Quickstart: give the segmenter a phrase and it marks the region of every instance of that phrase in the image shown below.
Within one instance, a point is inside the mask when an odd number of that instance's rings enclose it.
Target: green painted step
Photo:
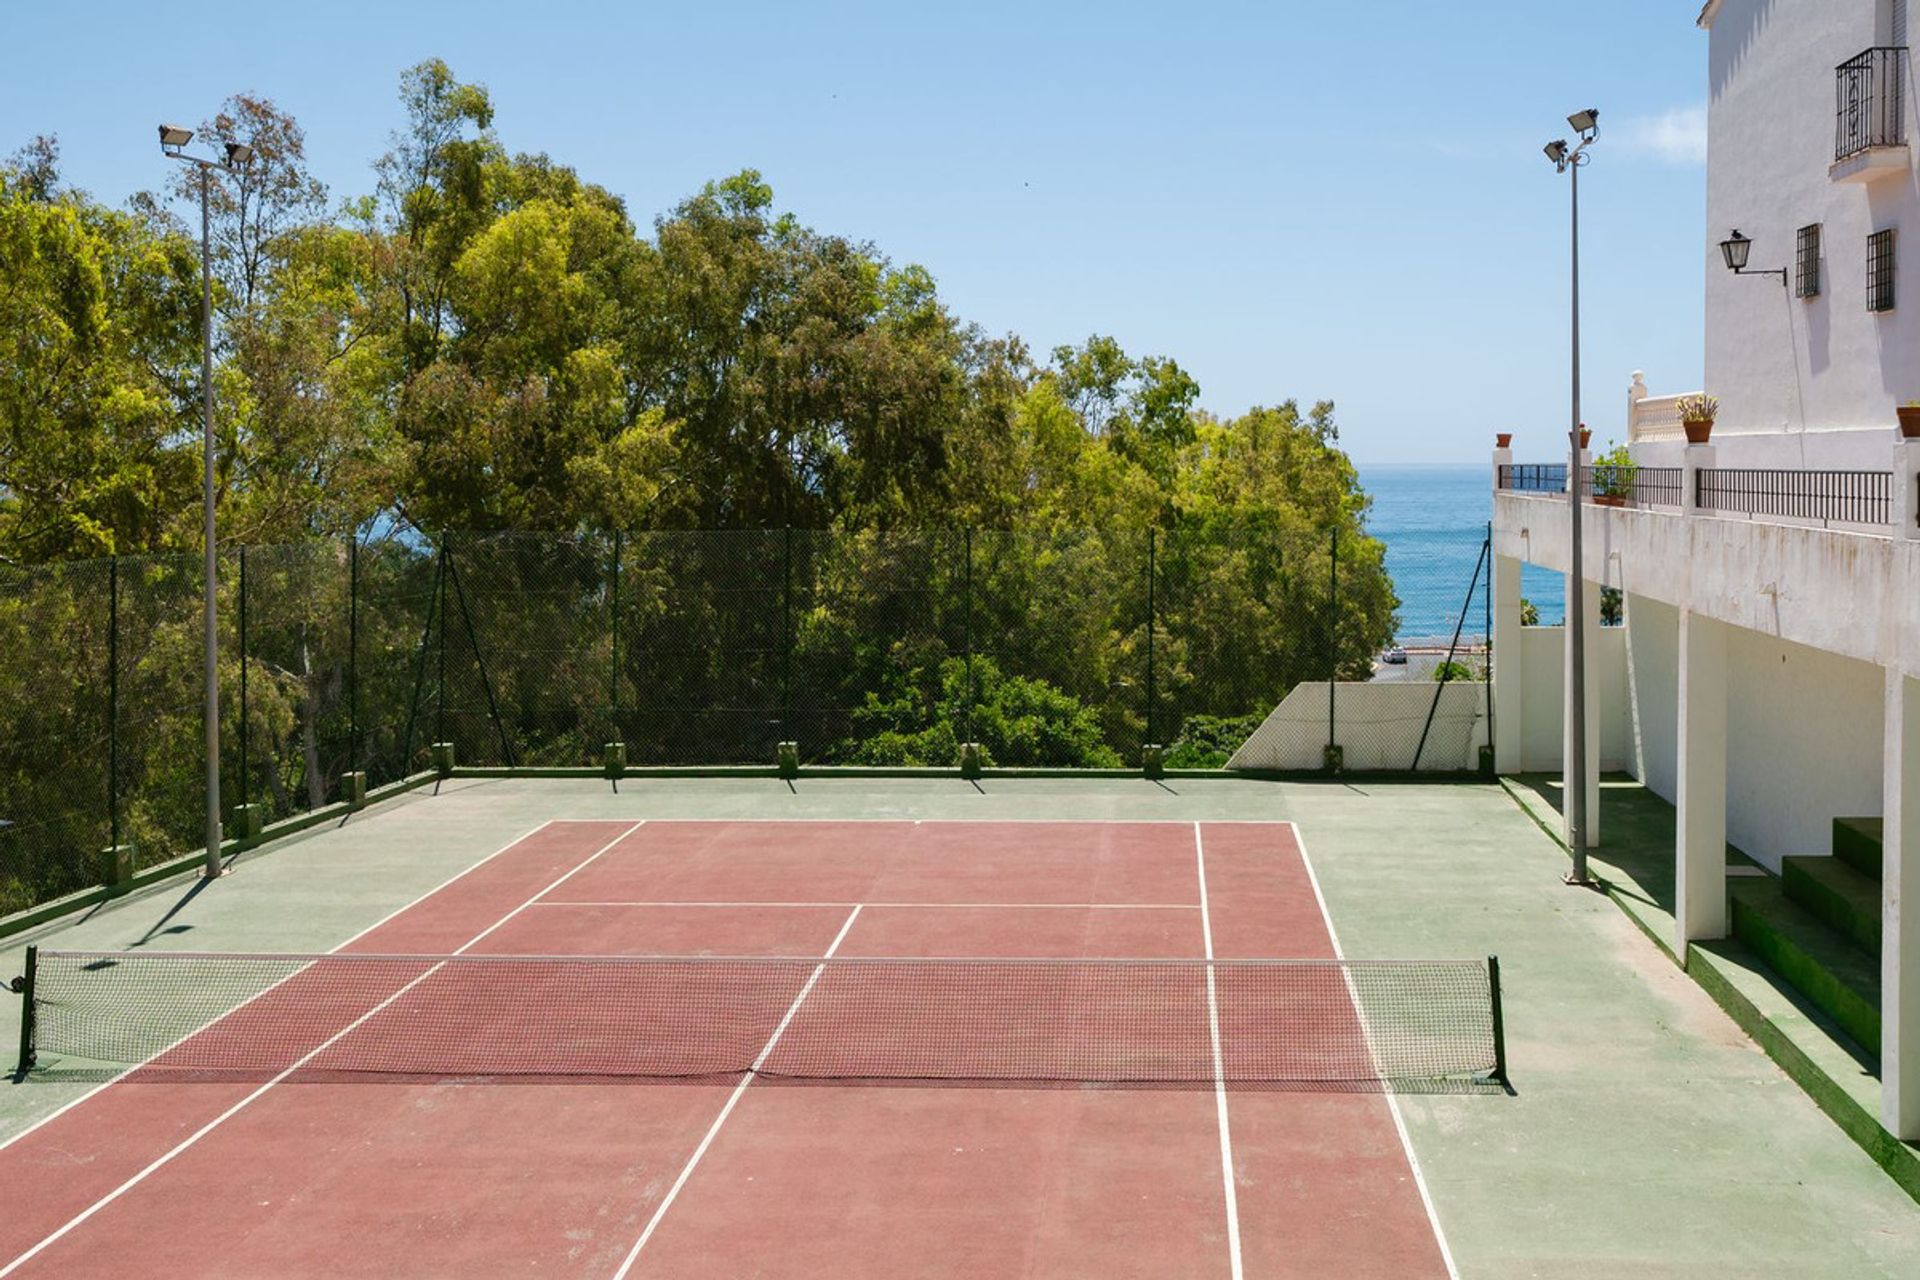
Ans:
[[[1836,858],[1821,856],[1790,856],[1782,860],[1782,880],[1785,896],[1852,940],[1877,962],[1880,955],[1882,931],[1881,883]]]
[[[1866,876],[1876,881],[1882,878],[1883,819],[1877,817],[1836,818],[1832,825],[1832,848],[1835,856]]]
[[[1729,883],[1733,933],[1870,1054],[1877,1055],[1880,1043],[1880,987],[1878,958],[1869,958],[1846,937],[1786,897],[1782,883],[1773,877],[1736,879]]]

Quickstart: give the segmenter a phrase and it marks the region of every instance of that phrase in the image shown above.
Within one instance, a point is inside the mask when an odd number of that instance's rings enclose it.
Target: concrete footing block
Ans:
[[[985,754],[980,744],[970,742],[960,744],[960,754],[959,763],[962,777],[969,780],[977,780],[983,776]]]
[[[431,745],[431,758],[433,770],[442,778],[450,777],[455,764],[454,744],[447,742],[438,742]]]

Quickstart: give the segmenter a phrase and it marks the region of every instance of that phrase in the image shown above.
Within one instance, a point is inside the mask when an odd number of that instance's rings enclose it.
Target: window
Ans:
[[[1867,298],[1869,311],[1877,313],[1893,311],[1895,306],[1894,269],[1894,229],[1887,229],[1871,234],[1868,244],[1868,285]]]
[[[1819,297],[1821,290],[1820,265],[1821,227],[1819,223],[1799,228],[1796,245],[1796,296],[1803,299]]]

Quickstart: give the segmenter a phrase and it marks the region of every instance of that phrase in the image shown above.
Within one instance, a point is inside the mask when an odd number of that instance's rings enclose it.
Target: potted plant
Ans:
[[[1496,447],[1502,449],[1510,448],[1513,435],[1510,431],[1503,433],[1496,433]]]
[[[1593,460],[1593,501],[1596,505],[1611,506],[1625,506],[1632,497],[1637,466],[1626,445],[1612,444],[1608,450]]]
[[[1580,449],[1585,450],[1590,446],[1591,434],[1591,429],[1587,428],[1584,423],[1579,426],[1579,445]]]
[[[1687,441],[1691,444],[1703,444],[1708,442],[1719,408],[1718,398],[1703,393],[1681,396],[1675,406],[1681,418]]]
[[[1920,400],[1912,400],[1898,407],[1897,411],[1900,434],[1905,439],[1920,439]]]

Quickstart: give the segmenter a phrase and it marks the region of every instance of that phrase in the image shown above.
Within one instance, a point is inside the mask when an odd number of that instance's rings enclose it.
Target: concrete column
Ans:
[[[1699,511],[1697,504],[1697,472],[1704,469],[1711,469],[1715,464],[1715,447],[1710,444],[1689,444],[1684,447],[1682,458],[1682,508],[1685,515],[1693,515]]]
[[[1502,487],[1500,477],[1501,469],[1512,464],[1513,454],[1511,448],[1495,448],[1492,452],[1491,477],[1491,483],[1496,495]]]
[[[1893,538],[1897,541],[1920,541],[1920,440],[1898,439],[1894,446],[1892,498]]]
[[[1585,622],[1586,764],[1586,843],[1589,850],[1600,845],[1599,763],[1600,719],[1598,688],[1599,672],[1600,595],[1601,584],[1586,579],[1582,588],[1582,610]],[[1564,599],[1568,629],[1563,639],[1563,674],[1562,753],[1563,777],[1572,758],[1572,649],[1571,638],[1572,608],[1571,575]],[[1563,812],[1563,837],[1570,838]]]
[[[1884,785],[1882,988],[1882,1044],[1883,1122],[1893,1135],[1907,1141],[1920,1140],[1920,681],[1890,667],[1886,674]]]
[[[1684,959],[1687,943],[1724,937],[1727,930],[1726,867],[1726,774],[1727,770],[1726,625],[1683,606],[1679,623],[1676,861],[1676,952]]]
[[[1497,768],[1503,773],[1520,773],[1526,768],[1522,745],[1524,740],[1521,592],[1523,562],[1519,559],[1495,554],[1493,572],[1493,654],[1492,687],[1494,703],[1494,745]]]

